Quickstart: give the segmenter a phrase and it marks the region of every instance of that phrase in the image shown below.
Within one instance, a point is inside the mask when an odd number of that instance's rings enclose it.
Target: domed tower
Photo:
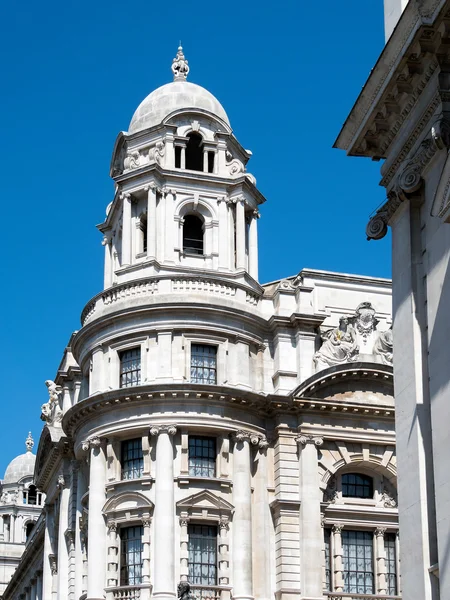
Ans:
[[[0,484],[0,597],[5,589],[20,560],[26,544],[42,509],[43,501],[43,494],[37,490],[34,481],[34,472],[36,456],[32,452],[34,442],[30,432],[25,442],[27,451],[11,461],[6,469],[4,477]]]

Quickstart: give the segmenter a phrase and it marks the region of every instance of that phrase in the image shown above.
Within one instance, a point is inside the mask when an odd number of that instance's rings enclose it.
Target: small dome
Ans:
[[[218,117],[227,124],[230,125],[228,117],[224,109],[218,100],[208,91],[204,88],[193,83],[182,80],[178,80],[165,85],[152,92],[139,106],[134,114],[129,127],[129,133],[135,133],[160,124],[171,113],[179,109],[199,109],[208,111]]]
[[[29,476],[33,476],[34,472],[36,457],[32,452],[32,448],[34,443],[30,433],[26,441],[27,452],[14,458],[9,464],[5,472],[3,484],[17,483],[18,482],[25,477]]]
[[[149,95],[138,107],[131,121],[128,133],[132,134],[152,127],[161,124],[164,119],[174,111],[182,109],[198,109],[208,111],[229,125],[229,120],[224,109],[218,100],[206,89],[198,85],[185,81],[190,69],[187,61],[180,46],[171,66],[174,77],[174,81],[158,88]]]

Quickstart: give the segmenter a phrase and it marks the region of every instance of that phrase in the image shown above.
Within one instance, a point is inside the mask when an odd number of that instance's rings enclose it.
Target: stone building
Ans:
[[[30,432],[26,440],[26,453],[18,456],[10,462],[5,472],[4,478],[0,482],[0,598],[19,563],[26,544],[34,533],[34,527],[41,511],[44,499],[43,494],[37,490],[34,480],[34,470],[36,457],[32,452],[34,443]]]
[[[406,598],[425,600],[450,599],[450,475],[448,465],[450,453],[449,419],[450,413],[449,343],[450,251],[450,161],[448,154],[450,147],[449,101],[450,97],[450,2],[434,0],[411,1],[385,0],[387,44],[355,104],[335,144],[351,155],[383,159],[381,185],[386,188],[387,200],[368,223],[367,231],[368,239],[379,239],[386,234],[388,226],[392,227],[393,249],[393,334],[396,346],[403,350],[395,355],[394,365],[397,409],[396,424],[399,463],[400,527],[404,552],[402,559],[403,589]]]
[[[262,285],[258,281],[257,223],[264,199],[247,167],[251,153],[237,141],[224,108],[210,92],[186,80],[189,67],[180,47],[172,66],[174,81],[153,91],[137,109],[127,132],[118,134],[110,167],[116,193],[101,226],[105,254],[104,289],[88,302],[81,315],[82,326],[70,339],[55,379],[47,382],[49,398],[42,408],[44,427],[37,452],[35,482],[47,499],[36,531],[4,596],[4,600],[175,599],[178,581],[188,582],[196,599],[277,600],[400,597],[391,323],[390,280],[304,269],[296,276]]]

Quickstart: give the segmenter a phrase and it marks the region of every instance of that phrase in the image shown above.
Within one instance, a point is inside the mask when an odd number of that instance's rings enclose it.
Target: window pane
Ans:
[[[120,387],[130,387],[140,385],[141,377],[141,353],[140,348],[135,348],[133,349],[127,350],[120,353]]]
[[[216,374],[217,362],[217,348],[214,346],[195,344],[191,344],[191,371],[190,375],[192,383],[216,384],[217,380]]]
[[[342,493],[343,497],[368,498],[373,498],[373,481],[371,477],[360,474],[352,474],[350,473],[342,475]]]
[[[194,585],[217,585],[217,527],[213,526],[199,525],[189,525],[188,530],[189,540],[188,544],[189,562],[189,581]]]
[[[215,438],[203,437],[197,437],[189,436],[189,474],[193,476],[206,477],[215,477],[216,455],[216,442]]]
[[[393,533],[386,533],[384,537],[384,543],[386,558],[386,566],[387,582],[388,586],[387,593],[391,595],[397,595],[397,576],[396,553],[396,535]]]
[[[140,438],[129,440],[122,442],[121,450],[122,458],[121,462],[122,470],[122,479],[136,479],[141,477],[143,473],[143,463],[142,442]]]
[[[344,567],[344,593],[367,594],[374,594],[373,555],[373,536],[371,532],[342,530],[342,536]]]
[[[142,583],[142,546],[143,526],[135,526],[120,529],[121,547],[121,558],[120,585],[137,585]]]
[[[325,553],[324,551],[325,559],[325,591],[331,591],[331,547],[330,545],[331,533],[330,529],[324,529],[324,543]]]

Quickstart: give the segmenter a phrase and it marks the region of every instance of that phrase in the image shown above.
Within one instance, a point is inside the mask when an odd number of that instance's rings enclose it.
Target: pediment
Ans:
[[[177,502],[177,508],[184,510],[200,509],[209,510],[213,509],[222,512],[231,512],[234,510],[234,506],[222,498],[207,490],[202,491]]]
[[[107,500],[103,508],[103,512],[106,514],[110,513],[125,512],[144,510],[149,512],[153,510],[153,503],[144,495],[138,492],[126,492],[118,494]]]

